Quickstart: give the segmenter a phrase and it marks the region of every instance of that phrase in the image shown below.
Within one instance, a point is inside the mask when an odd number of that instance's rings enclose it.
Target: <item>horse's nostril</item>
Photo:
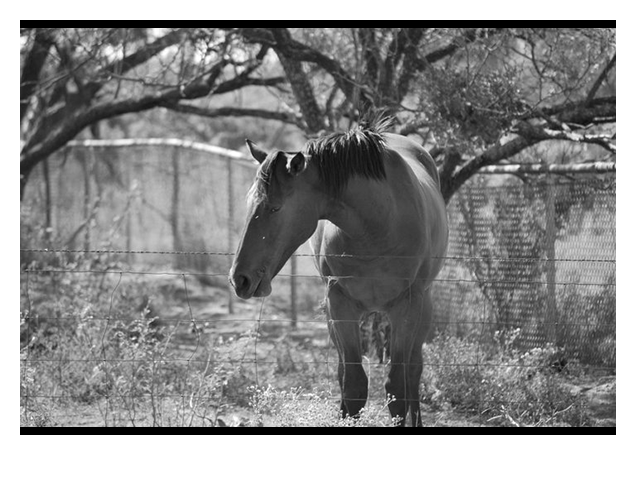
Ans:
[[[236,291],[241,291],[249,289],[250,284],[250,280],[247,276],[240,274],[236,274],[233,279],[234,287]]]

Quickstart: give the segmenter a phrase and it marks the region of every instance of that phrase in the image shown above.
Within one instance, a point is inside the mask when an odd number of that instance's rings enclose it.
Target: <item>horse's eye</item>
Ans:
[[[278,211],[282,208],[279,206],[277,207],[272,207],[270,210],[271,213],[279,212]]]

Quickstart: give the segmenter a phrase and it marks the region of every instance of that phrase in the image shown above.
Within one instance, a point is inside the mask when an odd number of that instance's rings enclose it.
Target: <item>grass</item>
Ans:
[[[564,366],[561,361],[562,351],[552,346],[522,352],[515,348],[514,343],[519,334],[519,328],[507,334],[497,332],[491,345],[485,346],[481,342],[439,335],[431,345],[424,348],[424,360],[427,364],[422,377],[422,396],[424,403],[438,409],[451,409],[479,415],[486,423],[503,426],[585,426],[590,424],[584,399],[571,393],[567,381],[570,375],[583,373],[576,363],[571,362]]]
[[[20,414],[22,426],[278,426],[381,427],[392,426],[384,393],[385,365],[373,365],[374,358],[365,363],[370,380],[370,401],[358,420],[340,418],[339,395],[335,374],[337,356],[327,337],[326,323],[302,322],[297,330],[290,329],[279,303],[235,303],[238,316],[234,322],[223,311],[223,290],[198,283],[189,277],[125,274],[85,274],[80,272],[97,266],[79,261],[58,265],[68,273],[22,274],[20,376]],[[499,426],[585,426],[590,424],[584,399],[569,392],[568,380],[582,371],[573,360],[563,370],[553,366],[563,351],[550,346],[524,351],[517,348],[518,331],[496,334],[489,341],[440,335],[423,349],[425,367],[421,384],[421,399],[425,425],[468,424]]]
[[[339,393],[335,378],[335,350],[328,343],[325,323],[301,324],[295,332],[286,325],[290,309],[291,269],[287,264],[276,281],[275,293],[264,305],[262,314],[236,300],[237,327],[222,327],[228,317],[222,306],[229,258],[224,255],[135,255],[134,269],[178,271],[174,276],[81,272],[88,270],[126,270],[132,267],[123,254],[46,254],[21,251],[21,263],[32,269],[61,269],[67,273],[21,273],[20,417],[22,426],[72,425],[115,426],[314,426],[390,425],[383,392],[384,366],[370,367],[372,400],[359,421],[340,420],[338,409]],[[493,320],[485,299],[463,262],[448,262],[440,285],[438,320],[445,317],[463,338],[440,335],[423,349],[426,366],[422,377],[421,400],[431,425],[450,423],[439,417],[464,416],[480,425],[515,426],[577,426],[589,424],[585,401],[569,392],[568,382],[581,371],[574,360],[558,372],[551,365],[562,351],[551,346],[528,350],[520,349],[515,333],[499,334],[488,340],[471,334]],[[53,229],[44,229],[44,191],[21,203],[21,248],[81,248],[90,235],[94,249],[171,251],[176,243],[171,230],[173,173],[169,166],[171,151],[163,168],[155,155],[126,172],[129,183],[113,181],[119,169],[94,169],[94,192],[104,197],[93,206],[94,218],[85,229],[78,228],[86,219],[85,198],[72,188],[57,188],[57,172],[84,181],[79,163],[60,157],[61,166],[53,169]],[[556,256],[573,261],[558,265],[556,281],[573,283],[557,289],[561,342],[571,347],[567,352],[585,363],[615,368],[615,277],[607,275],[613,266],[572,260],[579,257],[613,259],[614,230],[613,199],[593,189],[573,202],[571,214],[580,218],[578,230],[572,218],[559,233]],[[227,178],[214,160],[188,154],[188,170],[182,170],[181,200],[178,212],[181,244],[184,251],[227,251],[228,236],[238,239],[245,210],[244,196],[254,175],[252,168],[234,168],[234,225],[228,235]],[[518,256],[516,237],[538,239],[543,227],[540,197],[518,200],[514,218],[506,212],[507,199],[501,200],[502,218],[517,220],[506,225],[512,231],[498,236]],[[297,257],[296,306],[300,318],[311,318],[324,292],[310,256]],[[512,290],[504,298],[514,305],[507,314],[526,312],[537,322],[544,316],[536,311],[539,301]],[[466,228],[453,227],[457,250],[448,255],[464,255]],[[483,203],[486,237],[491,226],[504,227]],[[537,201],[537,217],[529,217],[528,200]],[[586,213],[590,197],[599,199],[592,214]],[[488,197],[481,192],[500,193],[497,186],[478,193],[474,200]],[[183,271],[197,272],[208,285],[200,286],[194,276]],[[583,282],[607,283],[591,288],[578,285]],[[449,209],[457,224],[458,211],[454,205]],[[505,256],[501,250],[494,250],[493,257]],[[306,244],[298,252],[310,253]],[[468,255],[485,256],[483,250]],[[107,158],[115,166],[118,157]]]
[[[265,388],[254,388],[250,390],[252,397],[250,404],[255,413],[254,418],[248,423],[252,426],[296,427],[382,427],[393,426],[394,422],[390,419],[387,406],[388,401],[380,406],[371,405],[361,411],[359,418],[355,419],[349,417],[342,419],[339,408],[336,404],[338,397],[334,397],[330,392],[307,392],[299,388],[292,388],[288,390],[278,390],[270,386]]]

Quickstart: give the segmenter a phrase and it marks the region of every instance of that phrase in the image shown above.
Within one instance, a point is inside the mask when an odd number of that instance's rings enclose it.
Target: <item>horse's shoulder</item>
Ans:
[[[385,139],[388,147],[401,155],[405,160],[410,161],[414,159],[418,161],[424,168],[439,187],[439,175],[437,167],[431,155],[420,145],[414,141],[404,136],[391,133],[385,134]]]

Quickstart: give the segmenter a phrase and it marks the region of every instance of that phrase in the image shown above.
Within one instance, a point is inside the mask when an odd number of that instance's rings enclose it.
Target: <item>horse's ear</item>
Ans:
[[[288,158],[287,163],[287,170],[292,176],[296,176],[304,171],[307,165],[307,160],[303,154],[299,152],[292,157]]]
[[[267,152],[266,152],[258,147],[255,143],[248,139],[246,139],[246,143],[250,152],[254,159],[261,163],[265,160],[267,156]]]

